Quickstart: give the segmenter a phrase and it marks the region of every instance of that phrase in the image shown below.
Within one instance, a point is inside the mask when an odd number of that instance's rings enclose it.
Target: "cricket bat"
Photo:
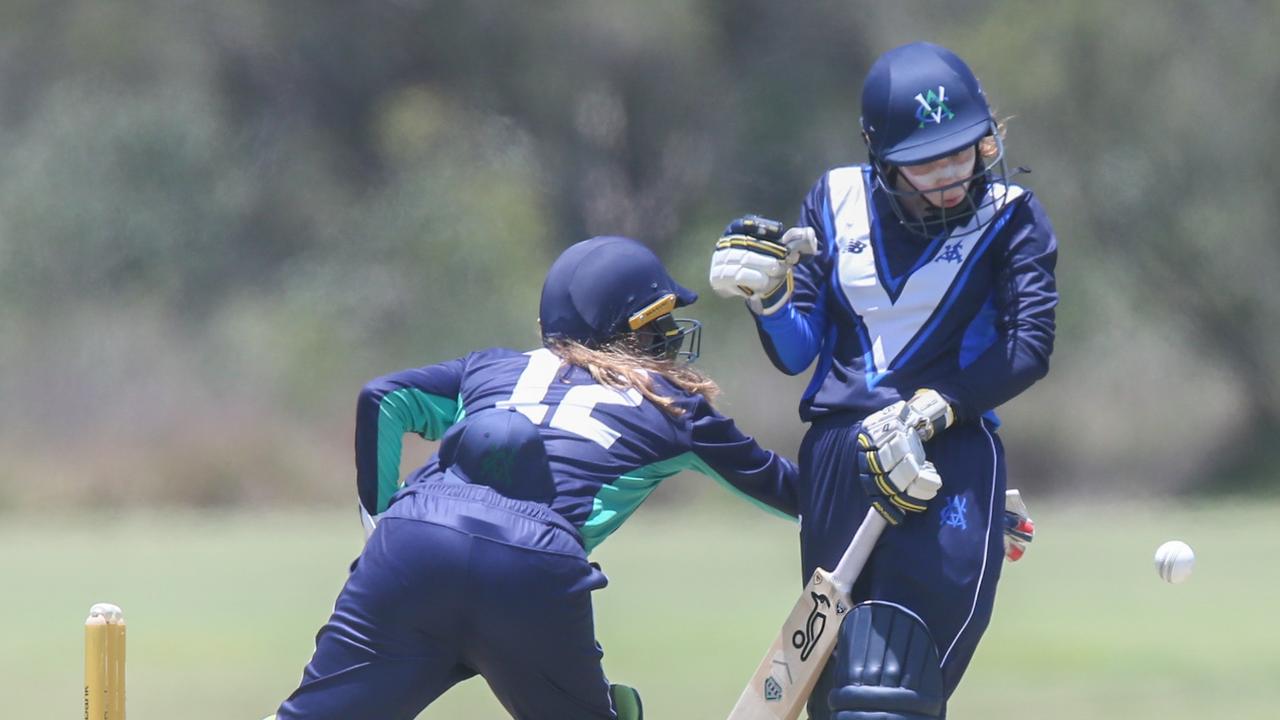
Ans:
[[[796,720],[805,706],[816,682],[835,645],[840,625],[851,606],[849,593],[886,524],[884,518],[872,507],[832,572],[817,569],[730,714],[728,720]]]

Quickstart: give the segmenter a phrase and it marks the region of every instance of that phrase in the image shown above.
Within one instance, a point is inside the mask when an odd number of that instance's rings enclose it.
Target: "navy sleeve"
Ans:
[[[793,518],[798,514],[797,484],[799,472],[792,462],[778,454],[763,448],[752,438],[742,433],[731,419],[719,414],[702,396],[697,396],[690,407],[686,405],[691,415],[691,450],[696,459],[693,468],[709,476],[753,501]]]
[[[798,225],[814,228],[818,241],[818,251],[816,255],[802,259],[793,269],[794,289],[790,303],[770,316],[756,316],[758,334],[768,357],[775,367],[789,375],[796,375],[804,371],[819,353],[826,333],[827,321],[825,296],[833,255],[831,243],[832,231],[827,220],[827,178],[826,174],[810,191],[803,205]]]
[[[356,416],[355,450],[357,485],[360,501],[366,511],[375,516],[385,510],[391,497],[400,486],[399,472],[403,434],[414,432],[429,440],[436,440],[456,421],[461,408],[459,396],[465,363],[465,358],[439,364],[395,373],[370,381],[359,395]]]
[[[1018,395],[1047,374],[1055,336],[1055,310],[1058,300],[1055,276],[1057,242],[1046,212],[1032,195],[1016,209],[1010,221],[1009,240],[998,260],[1000,264],[993,295],[996,329],[995,342],[955,375],[930,385],[951,401],[959,420],[973,419]]]

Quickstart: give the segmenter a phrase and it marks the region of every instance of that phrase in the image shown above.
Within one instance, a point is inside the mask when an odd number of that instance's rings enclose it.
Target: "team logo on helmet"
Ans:
[[[948,108],[946,101],[945,86],[939,85],[936,93],[932,90],[916,94],[914,99],[921,105],[916,112],[916,118],[919,122],[919,128],[924,128],[927,123],[940,124],[945,120],[953,119],[956,115]]]

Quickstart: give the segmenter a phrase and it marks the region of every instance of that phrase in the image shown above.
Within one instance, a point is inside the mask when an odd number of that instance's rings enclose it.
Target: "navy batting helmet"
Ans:
[[[653,252],[636,240],[618,236],[597,236],[572,245],[552,264],[544,284],[538,313],[544,340],[566,339],[594,347],[634,334],[643,349],[654,356],[696,358],[701,324],[693,320],[672,318],[671,311],[695,302],[698,294],[676,283]],[[687,337],[690,347],[681,351]]]
[[[983,137],[996,132],[996,124],[977,78],[963,60],[946,48],[926,42],[916,42],[888,51],[875,62],[867,75],[862,92],[862,126],[869,152],[876,161],[892,165],[914,165],[940,158],[974,145]]]
[[[1000,202],[1004,194],[988,193],[992,183],[1007,178],[1000,130],[976,76],[963,60],[946,48],[926,42],[916,42],[887,51],[872,65],[863,86],[861,124],[870,162],[874,168],[878,187],[886,194],[897,217],[908,230],[930,237],[971,217],[984,205]],[[928,163],[980,145],[985,137],[991,140],[993,152],[975,152],[972,172],[942,187],[923,189],[900,183],[898,167]],[[964,187],[966,197],[955,207],[941,207],[922,201],[929,194],[952,187]],[[905,206],[913,205],[920,209],[910,212]]]

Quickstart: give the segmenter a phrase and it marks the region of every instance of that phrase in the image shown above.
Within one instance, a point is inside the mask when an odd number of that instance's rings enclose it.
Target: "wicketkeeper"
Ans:
[[[586,556],[626,520],[661,481],[689,468],[710,476],[760,505],[794,517],[797,470],[789,461],[761,447],[709,404],[717,386],[687,363],[698,353],[698,322],[674,318],[673,311],[696,300],[696,294],[675,282],[649,249],[626,237],[596,237],[565,250],[546,275],[539,311],[544,347],[527,352],[498,348],[376,379],[366,386],[358,401],[355,452],[361,511],[372,534],[337,601],[333,615],[317,636],[316,649],[299,686],[278,710],[277,720],[410,720],[455,683],[480,674],[509,713],[520,720],[640,720],[639,695],[607,682],[594,632],[591,597],[608,579]],[[407,432],[442,441],[439,452],[400,485],[401,440]]]

